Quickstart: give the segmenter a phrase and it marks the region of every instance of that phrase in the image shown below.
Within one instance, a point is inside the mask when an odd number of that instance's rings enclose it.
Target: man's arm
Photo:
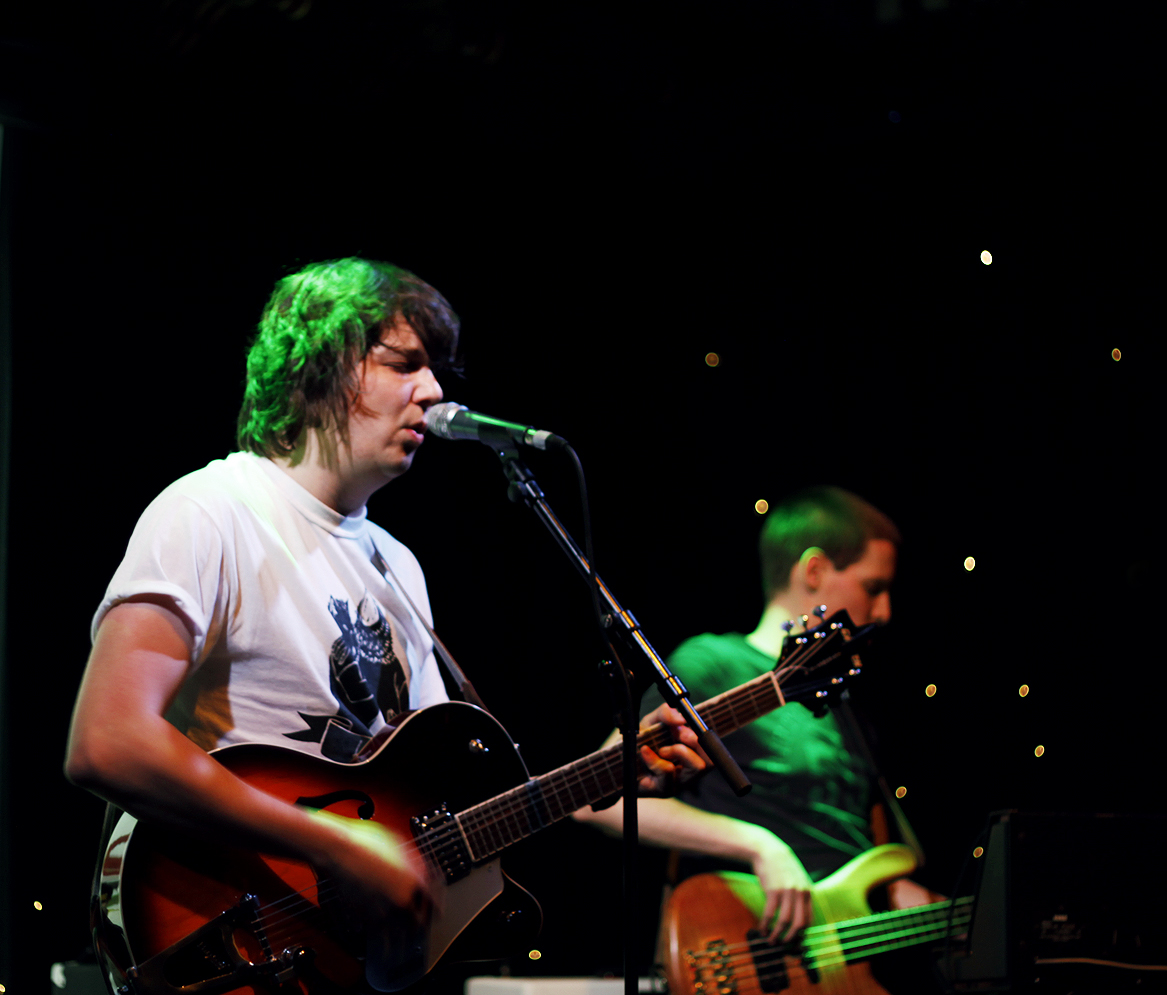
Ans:
[[[420,908],[424,903],[423,873],[419,864],[389,831],[368,833],[368,827],[349,826],[355,820],[320,818],[250,786],[220,765],[163,718],[189,669],[192,638],[181,618],[160,599],[125,602],[111,609],[99,627],[73,715],[65,766],[66,777],[139,817],[253,849],[306,860],[325,875],[339,878],[348,894],[373,914],[387,912],[390,905]]]
[[[793,935],[811,923],[811,881],[793,850],[775,834],[760,826],[731,817],[702,810],[674,798],[643,798],[637,802],[640,842],[741,862],[751,867],[766,896],[760,928],[768,931],[772,940]],[[575,820],[592,824],[613,835],[622,833],[623,808],[622,801],[597,813],[586,807],[573,814]]]
[[[772,832],[749,822],[699,809],[674,798],[641,797],[637,807],[640,842],[738,861],[750,866],[760,882],[766,897],[760,928],[769,930],[772,939],[795,934],[811,922],[811,881],[791,848]],[[621,836],[623,827],[623,803],[621,799],[614,805],[597,812],[586,806],[573,814],[574,820],[591,824],[612,835]],[[680,712],[664,704],[641,720],[641,729],[660,721],[674,727],[674,734],[692,753],[696,753],[696,735],[685,724]],[[685,765],[681,779],[694,772],[687,758],[672,757]],[[619,740],[620,734],[617,730],[608,737],[605,747]],[[648,793],[648,778],[641,780],[641,795]],[[651,760],[645,756],[645,761],[655,773]],[[695,770],[708,766],[704,761]],[[664,747],[661,754],[674,748]]]

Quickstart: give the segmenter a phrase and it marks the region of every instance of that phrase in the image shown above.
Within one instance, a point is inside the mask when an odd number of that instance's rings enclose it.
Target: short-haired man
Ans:
[[[366,501],[376,490],[408,470],[425,432],[424,412],[443,396],[435,373],[455,362],[459,322],[442,295],[414,275],[390,264],[345,258],[311,265],[277,283],[248,356],[247,382],[238,431],[239,451],[175,482],[147,507],[93,621],[93,647],[74,713],[66,762],[67,776],[136,816],[215,839],[309,862],[373,915],[426,904],[425,871],[389,831],[372,822],[315,816],[246,784],[208,756],[211,748],[243,742],[276,744],[347,762],[397,713],[447,700],[428,632],[429,608],[422,570],[408,549],[366,518]],[[645,788],[667,784],[676,764],[699,769],[702,761],[680,742],[651,757]],[[684,744],[696,741],[685,728],[677,734]],[[676,726],[679,714],[660,716]]]
[[[833,713],[817,719],[803,705],[792,702],[726,737],[726,745],[754,784],[751,793],[739,799],[721,778],[711,776],[694,783],[682,799],[646,799],[639,807],[640,840],[704,857],[689,862],[683,873],[750,866],[766,895],[763,921],[774,937],[802,929],[811,921],[810,886],[874,844],[870,827],[873,773],[862,757],[851,750]],[[891,616],[890,589],[895,572],[900,534],[890,519],[867,502],[842,488],[821,486],[796,493],[769,511],[759,540],[766,605],[757,628],[750,634],[704,634],[685,641],[668,660],[697,703],[772,670],[782,647],[786,623],[797,623],[822,603],[832,612],[846,608],[856,625],[887,622]],[[575,817],[618,833],[622,815],[620,805],[597,812],[582,809]],[[931,897],[921,887],[898,881],[893,901],[901,907],[924,903]],[[655,691],[648,692],[644,707],[650,707]]]

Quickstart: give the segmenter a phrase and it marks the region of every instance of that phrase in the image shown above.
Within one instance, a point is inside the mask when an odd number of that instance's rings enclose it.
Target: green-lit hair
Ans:
[[[814,486],[792,494],[770,510],[762,528],[759,543],[764,593],[767,603],[775,594],[789,587],[791,570],[808,548],[820,547],[839,571],[861,559],[869,539],[885,539],[899,546],[901,539],[898,529],[888,516],[857,495],[836,486]]]
[[[330,428],[347,437],[347,415],[357,391],[357,365],[365,354],[399,318],[404,319],[420,338],[435,371],[455,365],[460,322],[442,295],[415,275],[391,264],[352,257],[311,264],[279,281],[262,314],[256,336],[247,356],[247,380],[236,433],[239,448],[265,456],[285,455],[293,451],[304,428]]]

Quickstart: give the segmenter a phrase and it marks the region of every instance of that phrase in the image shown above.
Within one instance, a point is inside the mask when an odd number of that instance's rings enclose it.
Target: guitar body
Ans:
[[[813,886],[813,926],[826,927],[814,930],[814,955],[808,957],[801,945],[771,945],[755,935],[765,899],[754,875],[731,872],[697,875],[682,882],[671,895],[664,912],[666,971],[671,995],[753,995],[782,992],[791,995],[887,995],[886,990],[876,982],[866,962],[848,963],[833,925],[872,915],[866,896],[876,886],[911,873],[917,865],[911,849],[891,843],[865,852]]]
[[[218,995],[265,995],[282,984],[309,993],[398,991],[419,980],[447,951],[469,958],[500,954],[538,933],[542,916],[535,899],[504,876],[495,858],[435,892],[436,910],[426,928],[418,927],[409,916],[365,936],[307,864],[226,846],[141,823],[124,814],[111,832],[98,871],[92,909],[95,945],[114,993],[126,987],[124,995]],[[214,752],[215,759],[248,783],[283,800],[351,817],[369,818],[412,840],[411,818],[431,813],[444,804],[455,813],[527,781],[527,770],[505,730],[486,712],[464,703],[446,703],[406,715],[370,759],[354,764],[340,764],[296,751],[261,745],[233,746]],[[473,923],[486,934],[477,944],[468,927]]]

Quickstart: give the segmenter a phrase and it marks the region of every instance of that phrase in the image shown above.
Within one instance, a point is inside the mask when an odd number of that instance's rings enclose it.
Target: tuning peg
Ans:
[[[794,621],[788,620],[781,624],[781,628],[788,634],[791,632],[794,626]]]
[[[801,622],[804,628],[807,628],[809,621],[810,616],[806,614],[801,615]]]
[[[826,604],[821,604],[813,609],[812,613],[821,619],[824,618],[827,608]]]

